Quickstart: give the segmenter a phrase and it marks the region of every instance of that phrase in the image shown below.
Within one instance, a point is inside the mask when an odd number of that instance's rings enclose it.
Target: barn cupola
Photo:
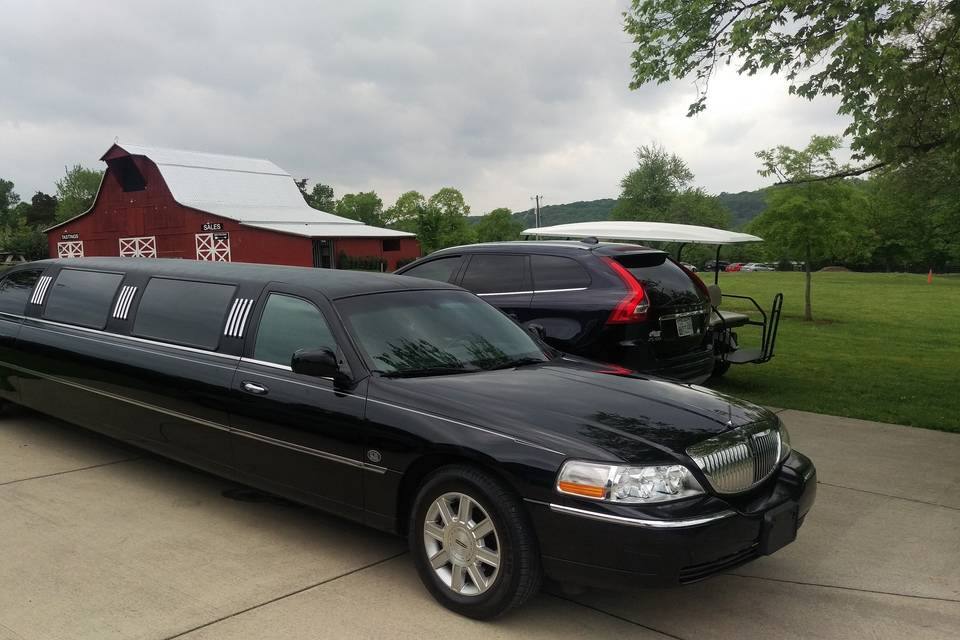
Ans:
[[[134,157],[119,147],[113,146],[102,159],[108,164],[109,172],[118,183],[123,192],[143,191],[146,187],[146,181]]]

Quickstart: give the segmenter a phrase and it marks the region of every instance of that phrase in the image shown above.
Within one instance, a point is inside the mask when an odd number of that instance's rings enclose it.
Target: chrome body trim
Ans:
[[[112,316],[117,319],[122,319],[126,321],[132,301],[137,291],[138,287],[130,285],[124,285],[118,297]]]
[[[30,299],[31,304],[42,305],[47,290],[52,281],[52,276],[41,276],[38,280],[36,286]]]
[[[533,292],[534,294],[545,293],[574,292],[575,291],[584,291],[588,289],[588,287],[578,287],[574,288],[547,289],[543,290],[534,290]]]
[[[241,357],[239,361],[243,364],[255,364],[287,371],[292,371],[292,367],[271,362],[259,360],[251,358]],[[324,378],[328,380],[333,378]]]
[[[234,355],[160,341],[115,333],[39,318],[7,313],[6,315],[32,323],[39,323],[112,338],[122,341],[131,341],[144,344],[222,358],[234,361],[239,361],[240,357]],[[107,341],[101,341],[110,344]]]
[[[60,327],[85,333],[113,338],[121,342],[130,341],[147,345],[222,358],[239,364],[244,362],[271,367],[279,370],[288,371],[289,367],[258,360],[148,339],[129,336],[37,318],[0,312],[1,316],[8,316],[23,321]],[[563,452],[522,440],[504,433],[411,408],[357,395],[288,377],[280,378],[258,371],[250,371],[252,373],[274,379],[317,389],[347,397],[351,397],[387,406],[477,430],[513,441],[524,446],[528,446],[559,455],[565,455]],[[112,342],[94,337],[74,336],[106,344],[117,344]],[[168,357],[181,357],[174,354],[150,351]],[[35,326],[35,329],[53,331],[40,326]],[[211,363],[206,363],[215,366],[233,368]],[[332,378],[318,378],[323,380],[332,381]],[[130,348],[138,348],[131,345],[121,345]]]
[[[363,469],[380,474],[386,473],[388,468],[348,458],[324,451],[311,448],[243,430],[166,408],[86,385],[58,376],[48,374],[3,361],[4,366],[31,375],[44,378],[60,384],[112,399],[142,408],[242,437],[256,440],[334,462]]]
[[[236,298],[229,313],[227,321],[224,330],[224,335],[236,338],[243,338],[246,323],[255,299],[247,298]]]
[[[659,317],[660,320],[671,320],[683,317],[691,317],[701,315],[707,315],[707,311],[704,309],[699,310],[670,314],[666,314]]]
[[[486,293],[477,293],[476,295],[479,297],[488,297],[499,296],[512,295],[531,294],[535,292],[531,290],[525,291],[498,292]]]
[[[549,508],[555,512],[614,524],[654,529],[675,529],[696,527],[736,515],[736,511],[726,510],[700,517],[671,520],[660,520],[619,516],[550,503]]]
[[[782,457],[783,447],[780,434],[779,421],[776,417],[738,427],[688,447],[686,452],[703,473],[713,489],[719,494],[736,494],[752,489],[767,479],[775,472]]]

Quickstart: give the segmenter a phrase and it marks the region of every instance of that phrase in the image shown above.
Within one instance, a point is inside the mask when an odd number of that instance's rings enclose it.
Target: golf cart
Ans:
[[[526,236],[544,236],[568,238],[593,238],[623,241],[666,242],[678,244],[675,260],[680,263],[684,246],[689,244],[716,245],[713,284],[706,285],[712,311],[708,328],[712,334],[716,361],[714,369],[714,376],[723,375],[732,364],[765,363],[773,357],[783,300],[782,292],[775,295],[769,312],[764,310],[753,297],[722,292],[719,285],[719,273],[723,264],[720,259],[721,248],[725,245],[763,241],[758,236],[700,226],[658,222],[601,221],[558,225],[527,229],[522,234]],[[761,330],[760,345],[755,347],[741,347],[736,329],[746,326],[758,326]],[[723,298],[746,300],[756,309],[758,317],[720,309]]]

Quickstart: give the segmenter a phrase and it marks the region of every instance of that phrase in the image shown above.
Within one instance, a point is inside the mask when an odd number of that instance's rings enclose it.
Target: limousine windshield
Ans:
[[[469,293],[457,291],[407,291],[361,296],[342,300],[337,303],[339,312],[353,332],[371,369],[387,376],[407,376],[457,373],[502,368],[546,361],[550,358],[531,336],[499,311]]]

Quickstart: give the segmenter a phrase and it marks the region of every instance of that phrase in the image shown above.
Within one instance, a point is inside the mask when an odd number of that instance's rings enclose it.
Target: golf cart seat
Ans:
[[[716,327],[722,324],[727,328],[743,326],[750,322],[750,318],[745,314],[733,312],[712,310],[710,318],[710,327]]]
[[[720,287],[716,284],[712,284],[707,286],[708,291],[712,308],[710,319],[710,326],[715,327],[723,325],[726,328],[730,328],[742,326],[750,322],[750,318],[745,314],[727,311],[720,311],[718,308],[722,300],[722,293]]]

